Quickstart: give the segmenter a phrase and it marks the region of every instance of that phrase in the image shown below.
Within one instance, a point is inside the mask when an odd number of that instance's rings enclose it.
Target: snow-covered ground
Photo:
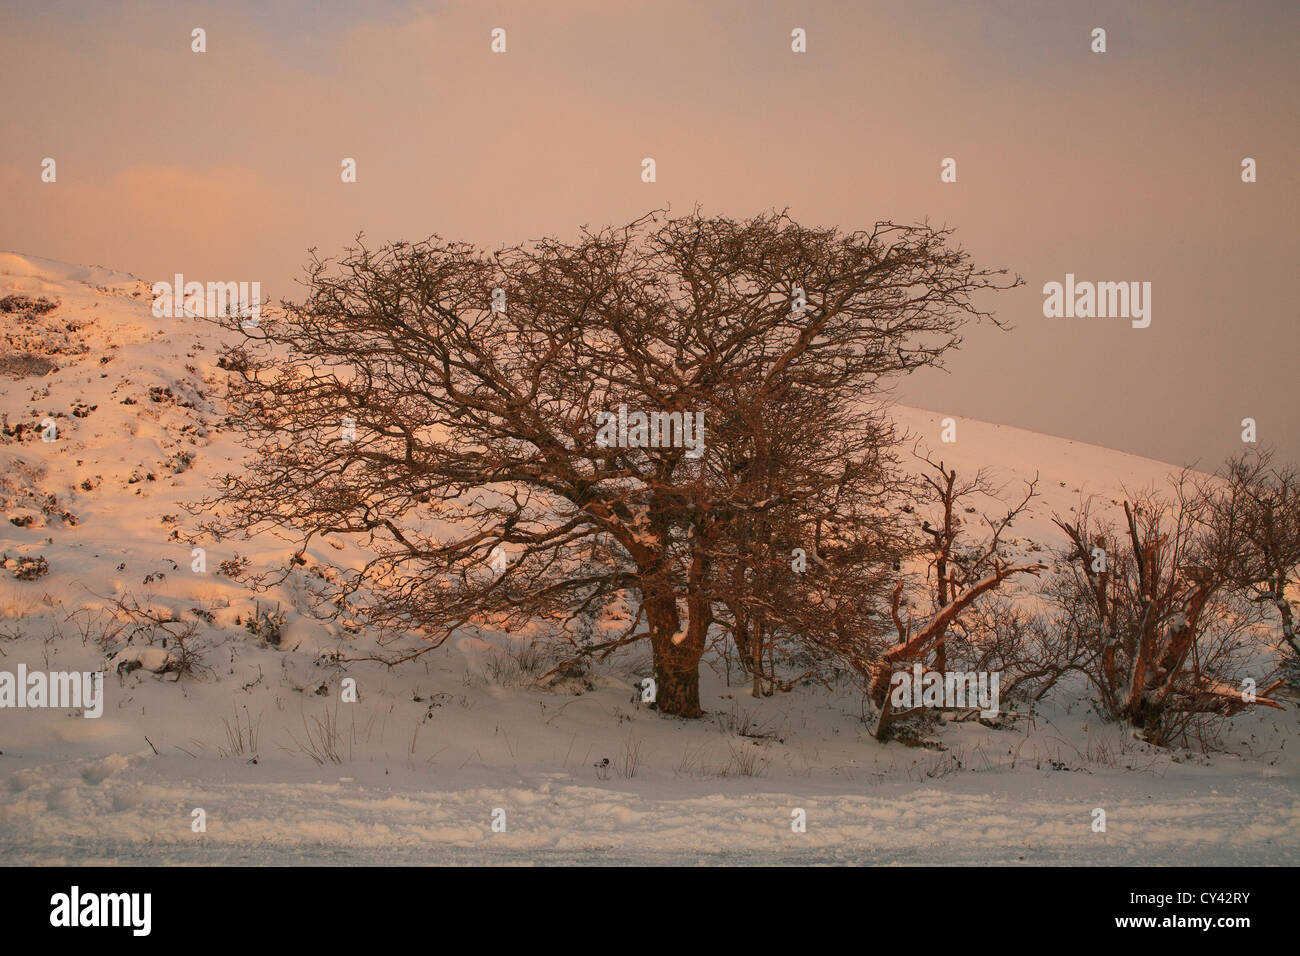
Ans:
[[[128,275],[0,253],[0,295],[49,296],[59,308],[30,321],[0,313],[0,510],[0,548],[13,565],[0,573],[0,670],[107,670],[102,718],[61,710],[0,709],[0,863],[557,863],[1286,863],[1300,863],[1300,762],[1295,705],[1236,718],[1214,756],[1156,750],[1096,717],[1078,686],[1058,688],[1033,724],[1002,731],[964,722],[941,729],[944,751],[878,743],[870,736],[860,693],[809,686],[755,700],[738,674],[705,668],[703,720],[668,720],[638,704],[637,681],[651,670],[644,649],[615,658],[594,672],[590,688],[537,686],[518,635],[464,636],[400,668],[332,660],[374,651],[365,638],[297,614],[294,581],[271,595],[254,595],[217,570],[237,554],[268,567],[286,554],[278,540],[207,542],[207,573],[191,572],[191,517],[183,506],[206,495],[211,477],[236,468],[243,452],[222,423],[217,337],[199,320],[153,318],[148,285]],[[989,465],[1011,488],[1038,472],[1042,496],[1013,530],[1026,555],[1061,543],[1050,519],[1092,493],[1109,505],[1121,490],[1162,481],[1174,467],[1097,447],[955,416],[958,442],[939,445],[940,413],[898,407],[896,419],[961,471]],[[154,673],[169,660],[163,648],[114,648],[109,660],[96,642],[96,613],[124,596],[196,623],[201,660],[194,674]],[[288,612],[280,649],[256,641],[242,626],[256,601]],[[49,573],[18,581],[18,558],[46,559]],[[357,703],[339,700],[344,677],[357,681]],[[324,540],[306,568],[340,553]],[[39,437],[46,417],[58,424],[56,442]],[[1106,810],[1106,832],[1093,832],[1093,809]],[[790,828],[795,809],[806,811],[806,833]],[[207,832],[193,831],[194,810],[203,809]]]

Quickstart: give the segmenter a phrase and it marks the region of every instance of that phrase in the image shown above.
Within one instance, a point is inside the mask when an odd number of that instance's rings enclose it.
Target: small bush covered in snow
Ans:
[[[15,578],[22,581],[33,581],[43,576],[49,572],[49,564],[44,557],[39,555],[35,557],[20,557],[12,559],[6,556],[3,560],[4,567],[12,572]]]
[[[259,603],[253,612],[244,623],[245,629],[253,636],[269,645],[278,647],[282,638],[286,616],[285,612],[281,611],[278,604],[275,611],[262,610]]]

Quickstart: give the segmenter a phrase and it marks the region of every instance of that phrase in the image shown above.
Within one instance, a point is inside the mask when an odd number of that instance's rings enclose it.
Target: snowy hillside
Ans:
[[[325,538],[299,574],[269,594],[253,594],[222,569],[275,567],[288,555],[281,540],[204,541],[205,569],[193,570],[197,520],[184,506],[210,495],[212,477],[237,469],[244,452],[223,422],[219,334],[202,320],[153,317],[149,284],[120,273],[0,253],[0,551],[0,670],[105,671],[103,717],[88,720],[73,710],[4,709],[0,718],[0,863],[114,862],[635,862],[1300,863],[1300,766],[1296,706],[1235,717],[1221,753],[1209,756],[1154,749],[1098,718],[1077,688],[1057,687],[1033,725],[997,730],[969,722],[943,728],[943,750],[879,743],[870,736],[859,691],[808,684],[766,699],[753,699],[741,674],[704,669],[705,719],[668,720],[639,704],[638,680],[650,672],[648,651],[612,657],[584,681],[537,685],[552,661],[518,635],[465,636],[396,669],[358,659],[396,650],[300,613],[305,576],[353,546]],[[1012,530],[1017,551],[1044,556],[1064,542],[1051,520],[1091,496],[1111,507],[1122,491],[1163,482],[1177,467],[1097,447],[955,416],[957,442],[940,442],[943,413],[897,407],[897,423],[960,472],[988,466],[1012,495],[1037,473],[1041,495]],[[124,602],[163,622],[155,640],[114,629],[112,612]],[[283,611],[279,634],[246,625]],[[357,702],[339,699],[344,678],[356,680]],[[807,833],[791,832],[794,809],[807,813]],[[1090,827],[1097,807],[1107,810],[1107,832]],[[203,809],[206,831],[194,831],[195,809]]]

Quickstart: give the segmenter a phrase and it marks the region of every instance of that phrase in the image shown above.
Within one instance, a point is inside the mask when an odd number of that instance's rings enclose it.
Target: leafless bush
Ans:
[[[1285,656],[1284,672],[1290,682],[1300,686],[1300,633],[1297,629],[1295,592],[1300,583],[1300,468],[1294,465],[1274,466],[1271,451],[1243,454],[1229,461],[1213,479],[1198,481],[1197,486],[1203,505],[1196,515],[1203,533],[1202,548],[1222,569],[1230,587],[1250,601],[1276,611],[1280,632],[1279,646]]]
[[[642,740],[630,734],[622,752],[616,764],[616,770],[623,778],[628,779],[634,778],[640,765]]]
[[[502,686],[509,686],[521,683],[534,683],[541,679],[543,670],[550,661],[547,650],[540,642],[529,639],[510,639],[505,646],[492,646],[485,653],[481,673],[486,683]]]
[[[234,721],[233,725],[223,718],[227,739],[227,745],[221,752],[223,756],[241,756],[247,753],[253,755],[257,753],[258,728],[260,724],[260,717],[257,725],[254,724],[246,706],[242,722],[237,709],[234,713]]]
[[[286,619],[286,612],[282,611],[277,603],[275,611],[261,609],[260,602],[255,602],[254,611],[245,619],[244,627],[253,637],[272,647],[278,647],[283,637],[283,630]]]
[[[196,622],[183,620],[172,609],[142,606],[132,594],[127,593],[103,606],[95,608],[82,607],[68,615],[68,619],[74,621],[84,641],[94,640],[107,655],[122,647],[141,641],[147,646],[158,646],[170,654],[163,673],[173,674],[176,682],[185,676],[196,676],[207,669]]]
[[[1091,653],[1075,631],[1059,629],[1049,615],[1035,608],[1037,594],[996,595],[971,608],[952,624],[953,637],[948,643],[948,667],[963,672],[1001,673],[1000,695],[1004,701],[1023,704],[1031,708],[1068,673],[1083,671]]]
[[[1197,536],[1199,502],[1186,475],[1176,481],[1169,497],[1151,490],[1132,495],[1124,503],[1126,526],[1123,532],[1091,515],[1090,503],[1084,502],[1072,523],[1055,519],[1072,544],[1064,554],[1065,568],[1048,587],[1048,597],[1056,604],[1055,625],[1089,652],[1085,670],[1097,691],[1102,712],[1139,730],[1148,741],[1164,747],[1195,738],[1205,747],[1213,741],[1217,721],[1255,705],[1281,707],[1271,698],[1281,685],[1280,680],[1249,695],[1242,687],[1243,659],[1260,618],[1256,609],[1234,598],[1224,567]]]
[[[340,732],[337,719],[337,712],[332,714],[327,707],[320,717],[312,716],[309,721],[306,715],[302,715],[304,739],[300,740],[291,730],[289,734],[299,752],[305,754],[318,765],[329,763],[337,765],[342,763]]]
[[[717,715],[717,721],[720,728],[728,733],[751,739],[774,739],[778,737],[779,726],[773,726],[773,720],[765,721],[761,719],[757,710],[748,708],[737,709],[734,703],[727,712]]]
[[[44,376],[58,367],[57,362],[45,356],[21,353],[5,353],[0,355],[0,374],[14,378],[37,377]]]
[[[719,776],[732,776],[755,777],[762,776],[770,761],[769,755],[756,742],[748,742],[738,745],[729,743],[730,758],[726,766],[719,771]]]
[[[59,302],[43,296],[35,298],[28,296],[11,294],[0,299],[0,312],[7,313],[23,312],[33,315],[43,315],[58,308]]]
[[[49,565],[47,560],[42,556],[33,557],[21,556],[16,559],[12,570],[15,578],[21,581],[33,581],[43,576],[49,572]],[[4,555],[6,565],[9,559]]]

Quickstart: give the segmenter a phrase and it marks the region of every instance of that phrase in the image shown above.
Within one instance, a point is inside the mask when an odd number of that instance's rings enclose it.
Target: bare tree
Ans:
[[[963,502],[975,496],[995,497],[1001,492],[983,469],[970,478],[960,479],[955,469],[918,452],[917,456],[930,468],[921,474],[922,491],[936,507],[937,527],[924,520],[921,531],[931,539],[927,578],[930,583],[933,614],[918,629],[910,616],[905,623],[899,611],[904,582],[897,583],[893,596],[891,614],[899,640],[871,665],[870,694],[878,710],[876,738],[889,739],[894,723],[912,712],[894,712],[889,691],[894,672],[902,666],[917,663],[941,672],[947,669],[947,645],[951,635],[968,636],[972,628],[969,619],[965,628],[957,628],[964,615],[978,610],[978,599],[995,591],[1007,580],[1022,574],[1038,575],[1044,566],[1036,562],[1016,564],[1005,552],[1004,532],[1036,495],[1037,476],[1028,483],[1023,498],[999,517],[979,516],[988,533],[977,539],[966,533],[965,520],[958,514]]]
[[[1174,485],[1171,499],[1149,490],[1132,496],[1124,502],[1126,526],[1122,533],[1091,515],[1089,503],[1083,503],[1072,523],[1054,519],[1070,540],[1066,573],[1049,589],[1058,609],[1058,625],[1092,651],[1086,670],[1098,692],[1103,712],[1140,730],[1149,741],[1164,746],[1202,732],[1206,718],[1231,716],[1255,704],[1279,707],[1271,698],[1281,685],[1279,680],[1251,695],[1241,688],[1241,652],[1258,617],[1240,602],[1231,602],[1223,567],[1198,545],[1196,531],[1199,502],[1185,473]]]
[[[921,531],[930,537],[930,558],[927,573],[934,609],[938,613],[974,582],[981,580],[996,562],[1006,563],[1003,553],[1003,536],[1015,517],[1022,513],[1037,494],[1038,475],[1028,483],[1024,497],[1001,517],[994,519],[985,514],[978,515],[989,533],[982,539],[972,540],[961,512],[977,514],[979,509],[963,504],[972,499],[997,498],[1002,492],[986,469],[980,469],[972,476],[959,480],[955,469],[946,469],[943,461],[936,461],[929,455],[914,451],[915,456],[930,467],[919,476],[923,496],[935,505],[937,526],[925,519]],[[946,641],[940,639],[935,648],[935,668],[941,671],[946,668]]]
[[[287,531],[300,553],[320,534],[360,537],[371,557],[360,567],[340,568],[317,583],[323,609],[371,627],[417,631],[435,646],[460,627],[556,626],[626,595],[635,611],[629,629],[613,643],[651,642],[661,712],[700,716],[699,665],[746,542],[765,534],[757,517],[785,509],[784,525],[845,556],[862,545],[829,535],[839,504],[865,512],[872,484],[882,480],[878,395],[888,380],[922,366],[939,365],[967,321],[990,317],[971,301],[982,290],[1007,287],[949,243],[950,230],[886,223],[855,233],[800,226],[782,213],[738,222],[695,213],[676,219],[653,213],[625,227],[583,232],[573,243],[552,238],[490,254],[441,239],[351,250],[338,263],[314,259],[306,299],[248,329],[230,357],[232,420],[253,452],[243,473],[226,477],[221,495],[207,504],[212,533]],[[800,462],[773,496],[759,490],[790,462],[764,435],[783,402],[796,406],[813,395],[818,401],[826,453]],[[653,442],[644,431],[621,433],[624,414],[656,414],[663,429],[702,415],[704,443]],[[618,412],[619,441],[599,440]],[[826,559],[841,582],[851,572]]]
[[[858,408],[837,408],[819,391],[790,391],[765,410],[739,409],[746,434],[721,440],[722,481],[732,481],[731,493],[749,505],[730,526],[714,556],[721,586],[717,623],[734,642],[757,696],[788,689],[808,671],[782,679],[776,664],[800,650],[824,647],[827,642],[851,633],[865,641],[883,625],[890,570],[905,544],[902,531],[888,506],[901,486],[895,474],[894,430],[878,411],[868,415]]]
[[[927,539],[927,581],[935,615],[999,567],[1016,564],[1007,542],[1008,531],[1038,496],[1038,475],[1027,482],[1023,494],[992,514],[985,510],[990,502],[1001,503],[1006,491],[985,468],[965,477],[927,453],[913,452],[927,467],[919,477],[919,487],[932,519],[923,520],[921,531]],[[933,669],[944,673],[954,661],[960,671],[999,672],[1003,697],[1039,700],[1063,675],[1079,668],[1087,653],[1074,636],[1054,629],[1037,608],[1032,597],[1006,595],[1000,590],[983,601],[969,603],[962,612],[937,628],[930,640],[934,648]],[[1037,562],[1022,565],[1024,573],[1037,576],[1046,566]]]
[[[958,627],[964,615],[974,615],[981,599],[990,596],[1010,578],[1023,574],[1037,575],[1044,567],[1037,563],[1014,563],[1005,551],[1004,532],[1035,496],[1036,480],[1029,482],[1024,498],[999,518],[980,516],[989,530],[986,538],[963,540],[963,522],[957,512],[959,503],[976,494],[992,495],[999,491],[983,471],[970,479],[959,479],[955,470],[918,453],[931,470],[911,486],[936,503],[941,527],[933,528],[927,519],[920,530],[932,540],[912,549],[894,545],[894,570],[900,569],[896,560],[905,553],[929,553],[927,579],[931,584],[932,613],[918,621],[908,614],[905,621],[902,606],[908,577],[895,574],[888,615],[898,639],[891,645],[882,644],[882,628],[867,626],[832,631],[818,636],[818,643],[844,663],[861,680],[877,710],[876,737],[882,740],[892,737],[896,723],[920,711],[919,707],[902,712],[894,711],[889,692],[895,671],[916,663],[929,670],[943,670],[946,665],[945,645],[954,634],[970,637],[974,624]],[[1016,633],[1014,642],[1004,632],[1000,643],[1011,658],[1028,647],[1022,634]],[[885,572],[880,579],[888,577],[889,564],[875,565]],[[1039,674],[1042,662],[1034,664],[1032,674]]]

